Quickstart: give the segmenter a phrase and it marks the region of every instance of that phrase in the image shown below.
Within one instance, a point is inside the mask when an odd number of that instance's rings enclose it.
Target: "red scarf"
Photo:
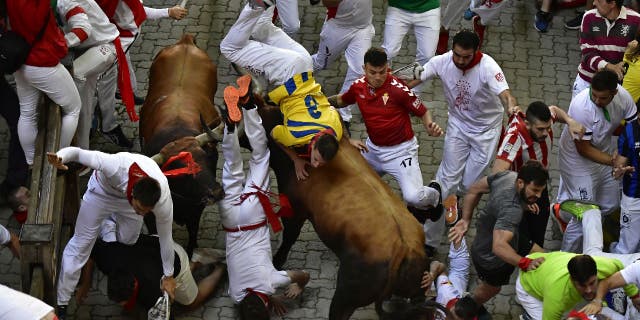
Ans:
[[[468,70],[476,66],[481,60],[483,56],[483,53],[479,50],[477,50],[471,62],[464,67],[460,68],[461,67],[457,67],[463,71],[463,74]]]
[[[201,167],[194,161],[190,152],[181,152],[178,154],[168,159],[161,169],[166,177],[175,177],[189,174],[194,176],[201,171]],[[133,198],[132,191],[133,187],[140,179],[148,176],[148,174],[141,169],[138,164],[134,162],[129,168],[126,193],[129,203],[131,203]],[[167,170],[166,167],[171,163],[178,160],[186,161],[186,166],[182,168]]]
[[[313,149],[313,147],[319,138],[324,135],[329,134],[336,136],[336,135],[335,131],[331,128],[327,128],[327,129],[321,131],[314,136],[309,143],[307,147],[307,151],[308,157],[310,157]]]
[[[134,276],[134,286],[132,294],[128,300],[126,302],[123,307],[125,310],[129,311],[133,310],[136,305],[139,292],[139,284],[138,280]]]
[[[239,201],[234,205],[239,205],[243,202],[250,196],[254,195],[258,197],[260,203],[265,213],[266,218],[274,233],[280,232],[283,228],[283,227],[278,217],[293,217],[293,212],[289,200],[285,194],[278,194],[262,189],[254,184],[250,186],[257,191],[253,192],[245,193],[241,194]],[[277,195],[280,208],[277,214],[274,210],[274,205],[278,205],[276,203],[271,201],[271,197],[276,197]]]

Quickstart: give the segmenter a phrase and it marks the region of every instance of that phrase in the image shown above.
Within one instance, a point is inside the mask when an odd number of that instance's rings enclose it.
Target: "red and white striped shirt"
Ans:
[[[537,160],[541,162],[545,168],[548,167],[548,156],[553,143],[553,131],[549,127],[549,133],[543,141],[537,142],[531,136],[526,126],[523,114],[519,113],[510,117],[507,132],[502,136],[498,151],[497,158],[511,163],[510,169],[517,172],[527,160]],[[552,123],[555,123],[555,115],[552,113]]]

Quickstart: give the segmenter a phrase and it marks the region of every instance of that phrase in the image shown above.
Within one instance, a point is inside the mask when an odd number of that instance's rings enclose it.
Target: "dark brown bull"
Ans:
[[[164,161],[184,150],[192,153],[194,159],[202,169],[195,177],[190,175],[168,178],[174,206],[174,220],[181,225],[186,225],[189,235],[187,251],[190,255],[197,244],[197,235],[201,214],[211,197],[222,189],[215,181],[215,167],[218,155],[214,144],[206,143],[201,147],[194,137],[204,131],[202,121],[208,125],[217,124],[221,121],[212,101],[217,88],[217,68],[205,52],[195,45],[193,36],[186,34],[177,43],[161,50],[154,59],[150,70],[148,94],[141,110],[140,135],[144,153],[149,156],[160,153]],[[169,169],[185,165],[179,162],[172,165]]]
[[[271,165],[276,174],[279,190],[287,194],[297,217],[284,220],[283,242],[274,259],[276,267],[282,266],[292,245],[299,235],[301,226],[306,218],[310,219],[321,240],[338,256],[340,263],[336,288],[330,308],[329,320],[348,319],[358,307],[366,306],[374,302],[379,313],[382,301],[392,295],[404,297],[418,297],[424,294],[419,287],[422,274],[428,265],[424,249],[424,233],[422,227],[408,211],[401,199],[381,180],[355,148],[344,138],[336,157],[323,167],[311,170],[309,178],[302,182],[296,180],[293,163],[270,139]],[[263,107],[260,111],[266,131],[270,132],[274,125],[282,121],[279,110],[274,107]]]

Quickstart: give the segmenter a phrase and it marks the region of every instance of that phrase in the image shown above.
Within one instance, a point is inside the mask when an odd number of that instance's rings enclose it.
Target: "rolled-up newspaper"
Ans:
[[[187,0],[182,0],[180,4],[180,7],[185,8],[186,8]]]

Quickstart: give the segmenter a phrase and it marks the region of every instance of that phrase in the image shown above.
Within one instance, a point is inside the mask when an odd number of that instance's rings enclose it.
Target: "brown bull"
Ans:
[[[193,158],[200,166],[202,170],[194,177],[190,175],[168,178],[174,206],[174,220],[179,224],[186,225],[189,235],[187,250],[190,255],[197,244],[197,235],[201,214],[208,201],[221,188],[215,181],[215,168],[218,154],[214,145],[210,143],[200,146],[194,137],[204,131],[202,122],[210,125],[220,123],[219,116],[212,101],[217,88],[217,68],[205,52],[195,45],[193,36],[185,34],[177,43],[161,50],[154,59],[150,70],[148,95],[141,110],[140,135],[144,153],[149,156],[160,153],[165,160],[183,151],[191,152]],[[184,163],[176,162],[167,169],[184,166]]]
[[[278,268],[282,266],[293,243],[297,238],[305,218],[309,218],[321,240],[338,256],[340,263],[336,288],[330,308],[329,320],[348,319],[358,307],[365,306],[375,302],[377,311],[381,312],[381,302],[393,295],[404,297],[420,297],[424,293],[419,287],[422,274],[428,265],[424,249],[424,233],[422,227],[408,211],[401,199],[381,180],[355,148],[344,138],[334,159],[324,166],[312,170],[307,181],[297,182],[293,165],[286,155],[270,140],[271,166],[275,171],[280,192],[288,194],[297,218],[282,221],[285,225],[283,243],[274,259],[274,265]],[[274,107],[262,107],[261,114],[266,131],[270,132],[274,125],[282,121],[279,110]]]

